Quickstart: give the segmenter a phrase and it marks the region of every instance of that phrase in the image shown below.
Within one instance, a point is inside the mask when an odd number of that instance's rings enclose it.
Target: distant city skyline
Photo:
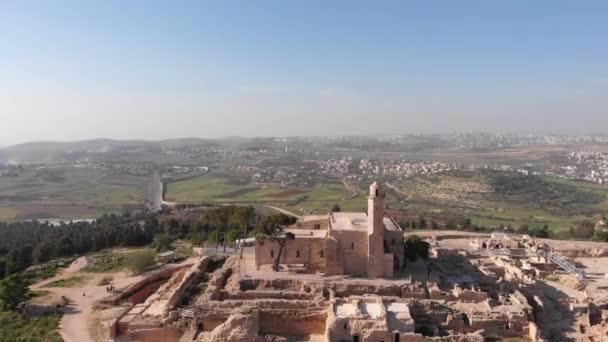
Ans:
[[[71,141],[97,138],[154,140],[188,137],[214,138],[230,136],[308,136],[425,133],[456,131],[543,131],[608,132],[608,43],[608,3],[604,1],[571,2],[567,1],[503,2],[472,1],[432,3],[418,1],[355,2],[347,1],[318,2],[242,1],[215,4],[190,1],[172,2],[66,1],[39,1],[13,2],[0,5],[0,76],[0,147],[30,141]]]

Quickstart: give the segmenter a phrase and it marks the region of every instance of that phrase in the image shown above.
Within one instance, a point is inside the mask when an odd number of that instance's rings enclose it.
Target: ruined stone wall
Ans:
[[[486,301],[488,299],[488,295],[486,292],[469,290],[467,289],[454,289],[452,292],[456,300],[463,302],[471,302],[478,303]]]
[[[308,314],[304,311],[302,315],[296,314],[295,312],[288,310],[281,312],[271,312],[263,310],[259,312],[259,332],[265,334],[275,334],[279,335],[283,334],[292,335],[323,335],[326,327],[327,313],[318,313]]]
[[[377,339],[369,338],[369,335],[386,334],[387,332],[387,328],[385,324],[381,324],[385,321],[355,319],[342,317],[337,317],[333,316],[328,321],[325,336],[328,341],[353,341],[353,336],[358,336],[359,341],[363,342],[370,341],[380,341],[381,339]],[[383,338],[387,336],[380,336]]]
[[[185,293],[189,288],[193,287],[198,280],[202,272],[206,271],[212,260],[212,258],[208,256],[204,256],[196,263],[190,268],[186,270],[183,278],[168,295],[167,310],[170,310],[176,308],[178,304],[183,299]]]
[[[402,298],[415,299],[425,299],[427,298],[426,293],[424,286],[423,287],[421,283],[411,283],[413,284],[403,286],[402,288],[402,292],[401,296]]]
[[[185,268],[191,267],[192,263],[180,266],[166,269],[159,272],[156,272],[141,280],[131,285],[125,290],[117,294],[105,298],[100,302],[114,305],[118,305],[120,302],[133,296],[144,289],[149,285],[161,281],[166,281],[171,278],[173,274]]]
[[[212,331],[226,321],[229,315],[221,314],[211,314],[205,316],[196,318],[196,324],[202,327],[201,331],[208,331],[206,332]]]
[[[137,330],[132,332],[128,332],[127,338],[132,341],[147,342],[178,342],[180,339],[182,334],[177,328],[171,327],[164,327],[162,328],[157,328]]]
[[[456,299],[453,293],[451,292],[447,292],[441,291],[437,284],[432,285],[434,286],[429,286],[428,291],[429,289],[429,295],[430,299],[435,300],[442,300],[453,301]]]
[[[131,309],[131,307],[127,307],[129,308],[126,308],[118,315],[111,321],[109,325],[110,337],[113,338],[119,335],[120,335],[121,331],[120,326],[120,322],[124,316],[128,314]]]
[[[245,291],[247,292],[227,293],[224,300],[248,300],[271,299],[301,300],[311,300],[314,296],[314,294],[303,293],[299,292],[287,292],[265,291]]]
[[[373,294],[381,296],[387,296],[400,297],[403,292],[402,286],[396,285],[375,285],[352,283],[342,283],[340,284],[336,284],[334,290],[337,297],[345,298],[351,296],[361,296],[367,294]]]
[[[259,327],[259,318],[257,313],[247,314],[236,313],[231,315],[221,324],[216,327],[210,332],[201,337],[196,341],[203,342],[231,342],[235,341],[244,342],[252,342],[259,341],[258,335]]]
[[[529,323],[525,317],[521,316],[508,316],[504,314],[495,312],[489,313],[479,313],[470,317],[470,327],[467,328],[468,332],[471,332],[483,329],[489,334],[493,334],[510,337],[516,337],[529,336],[530,333],[529,328]]]
[[[156,292],[167,280],[159,280],[149,284],[135,293],[130,297],[128,299],[129,302],[133,304],[139,304],[145,302],[147,298]]]

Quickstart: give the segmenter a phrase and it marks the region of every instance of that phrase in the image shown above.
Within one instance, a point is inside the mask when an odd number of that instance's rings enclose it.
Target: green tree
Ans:
[[[5,279],[0,280],[0,310],[5,311],[11,311],[15,309],[19,304],[29,299],[29,290],[28,286],[26,282],[22,280],[18,274],[14,274],[3,278]]]
[[[226,239],[225,237],[226,242],[232,243],[236,241],[242,234],[241,230],[237,229],[231,229],[226,235]]]
[[[429,253],[429,249],[430,245],[426,242],[422,240],[419,236],[415,235],[411,235],[406,239],[405,246],[405,254],[406,258],[412,262],[415,262],[419,257],[425,260],[428,259]]]
[[[153,250],[140,250],[128,253],[125,257],[125,267],[134,274],[140,274],[142,273],[155,264],[155,254]]]
[[[173,241],[172,237],[168,234],[164,233],[166,234],[160,234],[155,237],[153,243],[154,248],[158,253],[166,251],[171,249],[171,244]]]
[[[37,244],[34,248],[32,252],[33,261],[36,263],[42,263],[46,262],[50,260],[54,257],[55,253],[55,248],[50,242],[46,241],[42,241]]]
[[[594,239],[600,241],[604,242],[608,241],[608,231],[601,229],[599,229],[594,232]]]
[[[420,219],[420,229],[427,229],[428,227],[427,221],[426,218],[425,218],[421,216]]]
[[[337,204],[333,204],[332,208],[331,209],[332,214],[334,212],[339,212],[341,211],[341,207]]]
[[[295,235],[290,232],[283,232],[282,225],[291,224],[295,222],[294,218],[282,214],[266,216],[260,223],[257,228],[259,233],[258,239],[263,240],[267,238],[279,245],[279,250],[275,257],[273,264],[273,269],[275,272],[279,270],[280,259],[285,248],[288,240],[295,240]]]
[[[192,234],[191,238],[191,242],[193,246],[201,246],[202,244],[205,240],[205,236],[203,232],[196,232]]]
[[[585,220],[575,227],[574,228],[570,228],[570,231],[571,237],[578,239],[589,239],[594,236],[595,229],[595,225],[591,222],[587,220]]]

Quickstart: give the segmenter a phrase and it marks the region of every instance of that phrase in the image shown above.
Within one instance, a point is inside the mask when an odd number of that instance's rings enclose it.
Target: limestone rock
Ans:
[[[198,342],[257,342],[262,341],[258,335],[258,313],[248,314],[244,314],[238,313],[230,315],[226,322],[218,326],[212,331],[201,338]]]

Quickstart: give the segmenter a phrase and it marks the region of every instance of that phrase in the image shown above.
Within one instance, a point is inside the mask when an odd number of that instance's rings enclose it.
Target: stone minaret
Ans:
[[[370,187],[370,191],[368,199],[368,247],[367,256],[368,260],[367,271],[368,276],[376,277],[380,277],[384,275],[384,226],[383,222],[384,212],[384,200],[385,194],[383,186],[375,181]]]

